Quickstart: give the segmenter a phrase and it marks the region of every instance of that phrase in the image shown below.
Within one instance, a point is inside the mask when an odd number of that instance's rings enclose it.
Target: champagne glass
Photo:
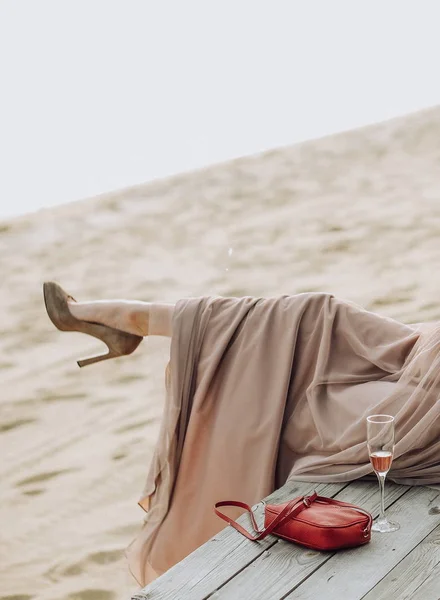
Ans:
[[[384,497],[385,480],[392,463],[394,450],[394,417],[389,415],[382,415],[372,415],[367,417],[367,439],[370,461],[377,476],[379,481],[381,498],[380,510],[380,514],[372,526],[372,530],[382,533],[396,531],[401,527],[398,523],[389,521],[385,516]]]

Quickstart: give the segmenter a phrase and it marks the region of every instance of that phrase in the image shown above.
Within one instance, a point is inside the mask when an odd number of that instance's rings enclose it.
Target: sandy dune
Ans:
[[[83,335],[57,332],[45,315],[41,286],[45,279],[57,279],[78,299],[122,297],[173,301],[183,296],[209,294],[234,295],[268,295],[324,289],[406,322],[439,319],[440,211],[440,107],[383,124],[250,157],[214,167],[0,223],[0,252],[2,269],[0,359],[2,379],[0,411],[0,473],[1,487],[0,600],[115,600],[127,598],[138,587],[127,571],[123,551],[142,524],[144,513],[137,505],[156,438],[162,409],[163,370],[170,346],[166,339],[146,339],[134,355],[78,370],[75,360],[99,349],[99,343]]]

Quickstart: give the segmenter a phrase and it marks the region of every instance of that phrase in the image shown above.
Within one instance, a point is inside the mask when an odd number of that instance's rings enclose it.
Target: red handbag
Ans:
[[[317,495],[316,490],[312,495],[298,497],[288,502],[279,505],[271,504],[266,504],[265,508],[264,529],[259,529],[251,509],[246,503],[232,501],[223,501],[215,504],[215,511],[218,516],[227,522],[243,535],[252,540],[261,540],[271,533],[288,541],[316,550],[334,550],[358,546],[369,542],[371,538],[372,515],[364,509],[352,504]],[[233,506],[242,508],[249,512],[253,528],[257,535],[252,535],[239,524],[231,518],[219,511],[218,507]]]

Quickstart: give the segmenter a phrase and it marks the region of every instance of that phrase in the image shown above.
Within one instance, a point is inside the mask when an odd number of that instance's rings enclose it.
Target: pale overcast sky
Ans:
[[[435,0],[174,0],[0,0],[0,217],[35,210],[39,207],[73,200],[185,170],[381,120],[440,103],[440,3]]]

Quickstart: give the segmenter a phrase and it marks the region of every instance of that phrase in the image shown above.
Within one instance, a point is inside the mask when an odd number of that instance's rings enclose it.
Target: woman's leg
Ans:
[[[73,316],[81,320],[103,324],[133,334],[144,336],[150,335],[171,336],[172,330],[172,320],[174,309],[174,304],[160,303],[154,303],[126,300],[103,300],[80,302],[69,300],[69,308]]]

